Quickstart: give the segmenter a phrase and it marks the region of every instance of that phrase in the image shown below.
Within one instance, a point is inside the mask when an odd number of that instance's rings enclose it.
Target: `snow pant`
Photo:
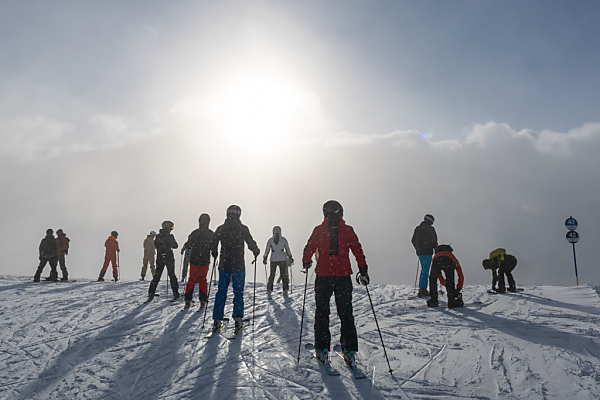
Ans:
[[[438,280],[438,276],[443,272],[445,277],[446,282],[445,286],[447,291],[448,303],[458,298],[458,291],[455,286],[454,280],[454,276],[455,268],[454,264],[434,263],[431,268],[429,279],[429,294],[431,299],[438,299],[438,289],[437,284]]]
[[[68,279],[68,272],[66,266],[66,261],[65,256],[63,253],[62,255],[58,255],[58,261],[62,274],[63,278]]]
[[[109,263],[112,263],[113,277],[118,278],[117,259],[116,253],[111,254],[107,253],[105,255],[105,260],[102,268],[100,273],[100,277],[104,277],[105,274],[109,265]]]
[[[190,273],[185,290],[185,301],[188,302],[192,300],[194,290],[196,283],[198,283],[199,289],[199,298],[200,302],[205,302],[208,300],[207,291],[207,287],[208,287],[206,278],[209,268],[209,264],[200,266],[192,264],[190,264]]]
[[[427,289],[430,273],[430,268],[432,260],[433,255],[418,255],[419,260],[421,265],[421,271],[419,281],[419,288]]]
[[[156,274],[154,275],[149,288],[149,296],[154,296],[159,282],[160,282],[163,271],[166,267],[172,290],[173,290],[173,295],[177,295],[179,293],[178,289],[179,287],[176,275],[175,274],[175,261],[172,252],[165,255],[158,255],[156,261]]]
[[[283,284],[283,290],[285,291],[289,290],[289,277],[288,272],[287,261],[270,261],[270,273],[267,284],[267,291],[273,291],[274,281],[278,266],[280,270],[280,274]]]
[[[182,282],[184,281],[188,273],[188,269],[190,264],[189,259],[189,250],[188,250],[184,252],[183,267],[181,278]]]
[[[149,264],[150,268],[153,277],[156,273],[154,255],[150,256],[144,256],[142,270],[140,275],[145,278],[147,270]]]
[[[494,283],[497,283],[497,286],[498,291],[506,291],[505,280],[505,276],[508,283],[510,289],[516,289],[516,284],[512,272],[516,266],[516,265],[512,266],[502,266],[496,270],[492,270],[493,278],[493,286],[495,289],[496,287]]]
[[[244,313],[244,301],[243,296],[245,281],[245,271],[233,272],[219,271],[218,291],[215,297],[215,302],[213,310],[213,320],[223,320],[224,316],[224,309],[227,297],[228,288],[230,282],[232,283],[234,296],[233,303],[233,310],[232,317],[243,317]]]
[[[34,276],[34,280],[39,281],[44,268],[47,263],[49,263],[51,270],[50,275],[50,279],[54,281],[58,280],[57,263],[58,265],[58,257],[40,257],[40,263],[38,267]]]
[[[351,276],[321,276],[317,275],[315,282],[315,302],[316,306],[314,327],[315,343],[317,354],[325,349],[331,350],[331,336],[329,328],[330,298],[334,294],[337,311],[341,324],[341,334],[340,341],[343,352],[358,351],[358,344],[357,333],[354,320],[352,304],[352,291],[353,289]]]

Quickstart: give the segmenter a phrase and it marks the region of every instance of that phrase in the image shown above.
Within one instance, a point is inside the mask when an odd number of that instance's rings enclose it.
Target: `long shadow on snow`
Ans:
[[[486,314],[469,308],[455,308],[456,312],[446,314],[465,321],[466,326],[480,325],[483,327],[491,328],[520,339],[535,344],[559,348],[577,353],[585,356],[591,355],[600,359],[600,344],[586,337],[579,335],[555,329],[551,327],[525,321],[508,319],[493,315]],[[464,314],[480,320],[478,324],[460,314]]]
[[[180,352],[182,346],[193,333],[189,332],[197,319],[192,314],[182,325],[181,321],[188,314],[181,309],[166,325],[162,335],[155,337],[151,342],[144,353],[129,360],[115,372],[113,381],[110,386],[114,393],[104,399],[149,399],[158,398],[160,394],[169,389],[173,380],[173,376],[185,361],[186,355]]]
[[[598,307],[586,306],[563,302],[543,297],[538,296],[528,293],[519,293],[518,295],[530,301],[535,302],[542,305],[550,307],[563,308],[584,313],[592,314],[596,315],[600,315],[600,308]],[[515,296],[512,293],[511,296]]]
[[[77,366],[89,360],[106,351],[113,349],[124,337],[129,335],[131,331],[135,330],[139,323],[138,319],[132,316],[140,313],[138,312],[146,306],[144,304],[140,304],[129,313],[118,320],[113,322],[108,328],[102,331],[95,336],[90,338],[82,338],[76,341],[56,357],[46,369],[42,371],[37,379],[23,387],[19,392],[22,398],[32,398],[36,393],[46,389],[58,383]]]

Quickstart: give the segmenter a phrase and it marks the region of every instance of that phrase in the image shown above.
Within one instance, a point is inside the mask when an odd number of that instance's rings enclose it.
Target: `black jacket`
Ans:
[[[52,233],[43,238],[39,246],[39,259],[48,259],[58,257],[58,251],[59,251],[57,238],[54,237]]]
[[[416,255],[433,255],[435,249],[438,245],[437,240],[437,235],[435,229],[430,221],[424,219],[420,225],[415,228],[412,239],[411,241],[416,251]]]
[[[244,241],[255,256],[259,255],[260,251],[250,232],[248,227],[242,224],[240,220],[236,218],[227,218],[223,225],[219,226],[215,232],[213,243],[214,249],[221,241],[221,250],[219,264],[219,271],[230,272],[240,272],[245,270],[244,253],[245,250]]]
[[[178,248],[178,245],[173,235],[171,234],[169,229],[162,228],[159,232],[154,241],[155,246],[157,251],[157,258],[162,257],[160,258],[174,259],[174,257],[172,249]]]
[[[199,228],[191,232],[186,243],[182,246],[189,251],[189,262],[194,265],[206,265],[210,264],[211,253],[216,260],[217,254],[217,243],[213,242],[215,233],[207,227],[201,225]]]

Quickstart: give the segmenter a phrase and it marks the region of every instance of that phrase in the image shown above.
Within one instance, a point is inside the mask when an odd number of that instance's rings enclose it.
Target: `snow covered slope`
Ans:
[[[303,287],[296,285],[288,301],[277,295],[268,301],[263,284],[257,286],[254,332],[250,326],[237,340],[228,340],[221,336],[210,339],[204,337],[211,322],[209,310],[206,326],[202,330],[203,314],[190,310],[182,311],[183,304],[166,301],[165,282],[159,286],[161,297],[144,305],[149,282],[98,283],[84,280],[73,283],[32,283],[30,277],[0,277],[0,399],[9,399],[353,399],[600,399],[600,300],[594,287],[528,287],[519,294],[488,294],[483,286],[467,286],[464,290],[465,302],[482,301],[482,305],[450,310],[423,308],[424,300],[411,299],[414,289],[403,286],[369,286],[393,372],[390,376],[365,289],[355,286],[354,306],[360,346],[359,361],[368,378],[356,381],[336,356],[332,358],[333,365],[340,370],[342,376],[332,377],[302,348],[297,364]],[[302,342],[313,341],[312,329],[314,306],[313,290],[309,286]],[[246,316],[252,316],[252,284],[246,284]],[[340,322],[335,315],[331,319],[332,334],[337,343]],[[225,312],[231,313],[231,299]]]

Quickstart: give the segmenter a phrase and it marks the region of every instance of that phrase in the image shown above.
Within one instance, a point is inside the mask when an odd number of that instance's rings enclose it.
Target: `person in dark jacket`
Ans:
[[[213,330],[220,329],[224,315],[224,309],[230,280],[232,283],[234,295],[233,304],[233,316],[235,320],[235,329],[237,333],[242,326],[244,307],[243,295],[245,280],[245,263],[244,259],[245,245],[251,250],[256,260],[260,251],[249,230],[240,220],[241,208],[236,205],[231,205],[226,211],[226,219],[223,224],[216,229],[212,245],[216,248],[220,242],[219,275],[218,287],[213,310],[213,317],[214,321]]]
[[[498,248],[491,252],[488,259],[483,260],[482,264],[485,270],[492,270],[492,290],[493,290],[499,293],[505,293],[506,289],[505,282],[505,276],[508,281],[509,286],[508,291],[514,292],[517,290],[515,281],[512,272],[515,268],[517,264],[517,260],[515,256],[506,253],[506,249]]]
[[[424,297],[429,295],[427,288],[431,263],[434,250],[437,246],[437,236],[434,226],[433,228],[434,218],[431,214],[424,215],[424,220],[415,229],[411,241],[415,249],[421,265],[421,271],[420,275],[418,297]]]
[[[207,214],[201,214],[199,218],[199,228],[191,232],[185,245],[188,249],[190,267],[190,272],[187,284],[185,290],[185,309],[189,308],[192,303],[193,294],[196,283],[198,281],[200,306],[203,308],[207,306],[208,302],[207,289],[207,282],[206,278],[209,267],[211,254],[214,260],[217,256],[216,243],[213,242],[215,233],[209,227],[211,217]]]
[[[150,284],[147,302],[154,299],[157,286],[160,281],[164,269],[166,266],[168,275],[173,292],[173,299],[177,300],[180,296],[178,289],[179,289],[177,278],[175,274],[175,258],[172,250],[178,248],[178,244],[171,232],[174,228],[173,222],[169,221],[164,221],[162,224],[162,228],[154,240],[155,247],[157,252],[156,265],[156,272]]]
[[[63,231],[62,229],[58,229],[56,233],[57,233],[57,240],[59,248],[58,255],[58,260],[62,275],[61,281],[68,281],[68,272],[66,266],[66,261],[65,257],[68,253],[70,240]]]
[[[57,269],[59,248],[57,239],[54,236],[52,229],[47,229],[45,237],[41,241],[39,248],[39,258],[40,262],[38,267],[34,276],[34,282],[40,282],[41,274],[46,264],[49,263],[51,269],[50,276],[51,280],[55,282],[58,281],[58,276]]]
[[[436,249],[436,251],[431,268],[429,279],[429,290],[430,298],[427,302],[428,307],[437,307],[439,304],[438,299],[437,282],[438,278],[442,284],[446,286],[448,301],[448,308],[462,307],[464,304],[461,292],[464,282],[464,276],[459,262],[453,253],[453,248],[449,245],[439,245]],[[458,282],[455,287],[455,283],[454,274],[456,270],[458,277]],[[445,276],[445,280],[442,275],[442,271]]]
[[[346,224],[343,218],[343,209],[340,203],[334,200],[329,200],[323,206],[324,221],[315,227],[304,249],[302,260],[305,274],[312,267],[312,255],[317,253],[315,288],[315,303],[316,307],[314,327],[315,345],[315,351],[321,362],[325,364],[329,363],[329,354],[331,338],[329,327],[330,303],[331,296],[334,295],[338,314],[341,324],[341,336],[340,341],[344,357],[347,363],[351,365],[355,364],[355,354],[358,350],[358,342],[352,307],[352,269],[349,256],[349,250],[353,253],[359,268],[357,276],[357,282],[366,286],[369,282],[368,269],[365,256],[358,238],[352,227]]]

